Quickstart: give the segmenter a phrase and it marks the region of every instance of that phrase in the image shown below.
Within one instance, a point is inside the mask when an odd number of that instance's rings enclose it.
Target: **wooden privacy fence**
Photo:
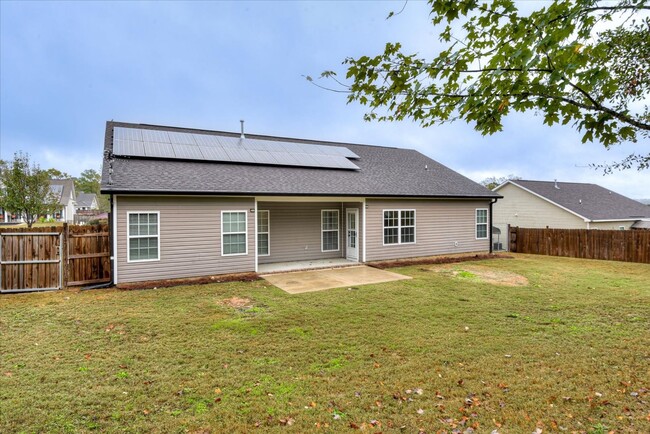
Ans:
[[[62,233],[49,229],[45,231],[39,231],[0,233],[0,291],[5,292],[18,292],[28,290],[52,290],[61,288],[63,283],[62,252],[63,241]]]
[[[650,263],[650,230],[598,230],[576,229],[540,229],[513,227],[509,227],[509,249],[513,252],[582,258],[645,263]]]
[[[32,228],[0,228],[0,292],[16,292],[59,289],[64,286],[86,285],[110,282],[110,235],[107,225],[85,226],[70,226],[66,224],[61,226]]]

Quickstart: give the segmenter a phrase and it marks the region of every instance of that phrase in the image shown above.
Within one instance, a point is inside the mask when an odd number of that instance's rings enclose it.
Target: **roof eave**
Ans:
[[[222,196],[287,196],[298,197],[302,196],[309,197],[356,197],[379,198],[441,199],[474,199],[485,200],[500,199],[504,196],[496,195],[416,195],[394,194],[361,194],[339,193],[306,193],[284,192],[264,192],[220,191],[191,191],[169,190],[135,190],[109,189],[101,188],[101,194],[140,195],[199,195]]]

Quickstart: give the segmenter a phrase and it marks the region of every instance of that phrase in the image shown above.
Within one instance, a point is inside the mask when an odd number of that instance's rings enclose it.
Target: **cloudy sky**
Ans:
[[[545,127],[534,113],[510,116],[502,133],[484,138],[464,122],[424,129],[413,123],[364,123],[362,106],[346,104],[345,95],[321,90],[304,80],[306,75],[316,76],[324,70],[345,71],[341,63],[346,56],[379,54],[387,41],[401,41],[407,51],[425,55],[435,52],[438,32],[431,25],[425,3],[409,1],[403,13],[387,21],[388,12],[401,9],[403,2],[88,2],[28,2],[0,1],[0,158],[10,159],[17,150],[27,151],[42,168],[54,167],[76,176],[85,168],[99,169],[106,120],[238,131],[240,119],[246,119],[246,131],[253,133],[413,148],[475,180],[512,174],[528,179],[593,182],[634,198],[650,197],[650,172],[625,171],[606,176],[586,166],[590,163],[612,162],[634,152],[648,152],[649,144],[624,144],[608,151],[596,143],[580,144],[580,136],[568,127]]]

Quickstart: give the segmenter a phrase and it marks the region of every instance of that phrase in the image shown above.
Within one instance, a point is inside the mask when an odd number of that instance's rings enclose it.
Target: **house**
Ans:
[[[46,217],[53,218],[58,221],[70,223],[73,223],[75,212],[75,199],[76,195],[73,179],[50,179],[50,192],[58,199],[59,207],[52,215]]]
[[[505,235],[508,225],[530,228],[606,229],[626,230],[635,226],[644,226],[650,219],[650,207],[595,184],[567,182],[558,182],[523,180],[508,180],[493,190],[503,196],[494,207],[493,223]]]
[[[490,216],[493,203],[499,195],[414,150],[397,148],[245,134],[234,133],[114,122],[106,125],[101,191],[111,199],[115,283],[190,277],[241,272],[263,272],[273,263],[328,260],[353,263],[453,253],[490,251]]]
[[[96,194],[92,193],[85,193],[81,192],[77,194],[76,201],[76,205],[75,207],[76,211],[83,211],[96,210],[99,208]]]

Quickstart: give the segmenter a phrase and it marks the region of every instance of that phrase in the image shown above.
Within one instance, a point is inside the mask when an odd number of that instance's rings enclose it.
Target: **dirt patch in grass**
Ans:
[[[117,288],[126,290],[147,289],[178,286],[185,285],[193,285],[228,282],[250,282],[262,279],[255,273],[238,273],[234,274],[228,274],[213,276],[208,276],[195,278],[177,279],[158,280],[152,281],[138,282],[119,284]]]
[[[410,266],[415,265],[442,264],[447,264],[490,259],[513,259],[513,256],[502,254],[475,254],[473,255],[442,256],[415,258],[399,260],[370,262],[366,265],[381,269]]]
[[[463,279],[474,280],[495,285],[508,286],[526,286],[530,283],[527,278],[519,274],[510,271],[490,268],[482,266],[472,265],[454,266],[444,265],[423,269],[423,270],[449,274],[456,278]]]
[[[233,297],[226,299],[221,300],[217,302],[217,304],[237,309],[244,309],[252,307],[252,301],[248,298],[233,296]]]

